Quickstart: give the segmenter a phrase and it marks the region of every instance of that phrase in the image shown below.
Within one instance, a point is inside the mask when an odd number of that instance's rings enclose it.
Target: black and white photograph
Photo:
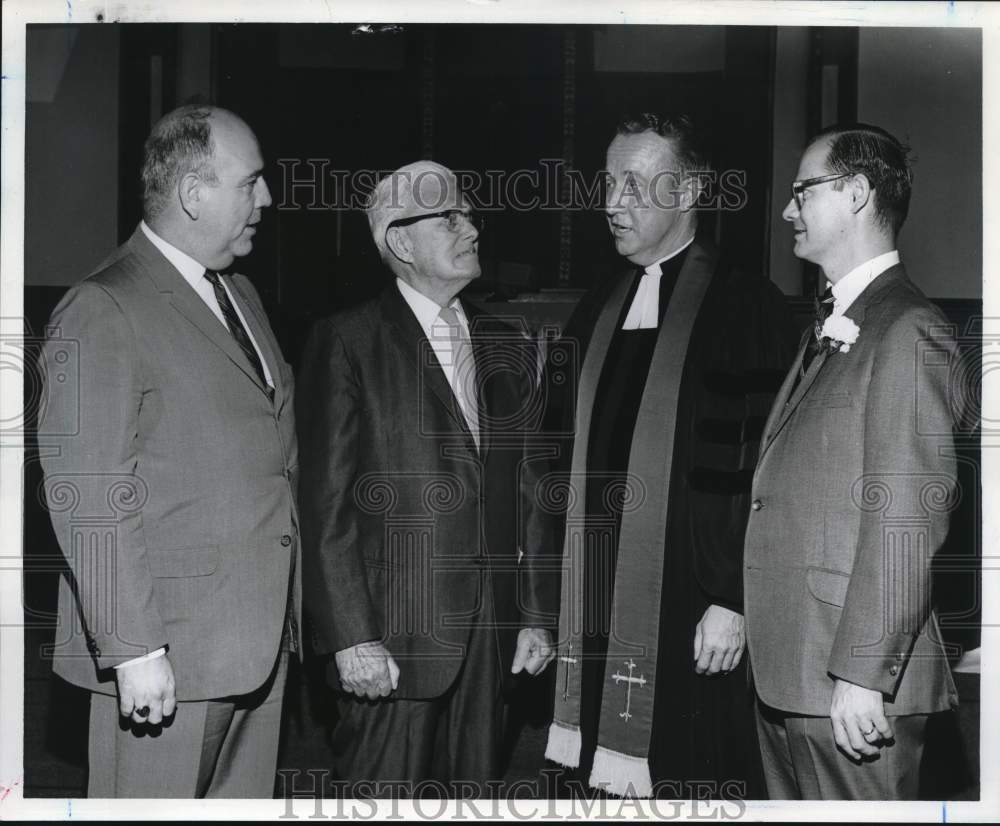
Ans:
[[[436,3],[9,2],[3,4],[0,506],[0,818],[513,819],[854,819],[973,822],[1000,817],[994,579],[988,376],[1000,336],[987,271],[998,262],[994,210],[998,12],[983,3],[707,2],[529,4],[520,0],[448,0]]]

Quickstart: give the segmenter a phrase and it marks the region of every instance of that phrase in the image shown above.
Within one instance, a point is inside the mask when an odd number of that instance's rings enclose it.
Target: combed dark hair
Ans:
[[[681,173],[688,173],[709,170],[710,165],[703,137],[688,115],[680,113],[673,114],[644,112],[624,117],[619,123],[617,129],[617,135],[632,135],[651,131],[670,142]]]
[[[909,157],[910,148],[882,128],[867,124],[858,123],[828,127],[818,134],[812,143],[825,138],[830,139],[830,147],[826,164],[835,173],[863,174],[868,180],[875,196],[874,205],[876,219],[885,228],[897,235],[907,216],[911,194],[913,175]]]
[[[143,212],[146,219],[154,218],[163,211],[177,182],[183,175],[194,171],[210,183],[217,183],[213,165],[214,145],[211,134],[210,118],[213,111],[211,107],[196,104],[181,107],[167,114],[156,123],[144,145],[143,160],[141,175],[143,190]]]

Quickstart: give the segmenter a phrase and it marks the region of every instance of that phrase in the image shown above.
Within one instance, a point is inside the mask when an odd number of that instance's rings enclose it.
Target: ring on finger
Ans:
[[[873,724],[871,728],[866,731],[862,732],[862,736],[866,738],[870,736],[875,732],[876,728]]]

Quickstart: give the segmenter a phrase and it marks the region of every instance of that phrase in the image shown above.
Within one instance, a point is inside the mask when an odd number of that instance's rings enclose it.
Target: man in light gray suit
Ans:
[[[294,497],[297,463],[292,380],[256,292],[246,277],[219,273],[250,251],[262,210],[271,203],[255,134],[237,115],[215,107],[188,106],[169,113],[154,127],[143,152],[144,220],[125,244],[67,294],[54,312],[44,352],[47,400],[39,431],[47,504],[69,569],[60,584],[58,630],[53,653],[55,673],[91,692],[88,795],[92,797],[271,797],[288,651],[298,643],[298,520]],[[77,343],[80,383],[65,381],[66,342]]]
[[[769,796],[784,799],[915,799],[927,717],[956,703],[956,694],[930,600],[930,561],[945,540],[956,494],[949,370],[956,348],[943,316],[906,276],[895,242],[908,210],[912,178],[904,145],[880,128],[861,124],[824,131],[805,150],[784,216],[795,227],[795,255],[818,264],[832,287],[832,305],[806,333],[765,427],[745,545],[745,599],[748,645],[758,700],[758,724]]]

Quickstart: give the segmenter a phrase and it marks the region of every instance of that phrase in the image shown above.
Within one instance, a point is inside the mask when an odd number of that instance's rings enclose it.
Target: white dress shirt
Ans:
[[[832,315],[843,315],[858,297],[879,275],[900,262],[898,250],[894,250],[875,257],[854,268],[836,283],[832,285],[832,292],[834,299]]]
[[[460,389],[457,385],[455,374],[450,328],[439,316],[441,306],[418,291],[398,277],[395,282],[401,294],[415,316],[432,348],[453,392],[458,398]],[[454,309],[467,338],[471,341],[468,320],[465,315],[459,300],[456,298],[448,305]]]
[[[654,329],[659,326],[659,287],[662,274],[661,265],[668,260],[678,255],[694,241],[694,235],[689,240],[672,252],[654,262],[645,268],[645,273],[641,278],[635,295],[621,330]]]

